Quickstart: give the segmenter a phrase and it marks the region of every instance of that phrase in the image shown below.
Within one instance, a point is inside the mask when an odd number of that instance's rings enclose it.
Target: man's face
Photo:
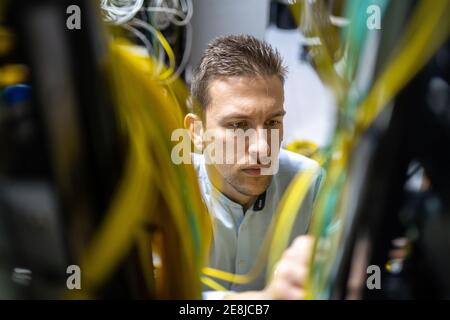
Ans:
[[[255,77],[228,77],[214,80],[210,83],[209,92],[211,102],[206,111],[203,129],[214,132],[215,144],[223,145],[233,143],[236,147],[236,138],[228,133],[241,129],[246,132],[254,131],[253,139],[245,139],[243,152],[238,152],[235,146],[233,156],[235,161],[230,164],[213,164],[207,165],[207,171],[214,184],[225,194],[233,199],[258,196],[267,190],[273,176],[264,174],[264,168],[269,167],[268,158],[275,159],[278,155],[283,133],[284,95],[282,82],[277,76]],[[271,133],[274,129],[278,131],[277,141],[271,141]],[[202,146],[206,148],[210,142],[204,141]],[[224,153],[230,152],[224,148]]]

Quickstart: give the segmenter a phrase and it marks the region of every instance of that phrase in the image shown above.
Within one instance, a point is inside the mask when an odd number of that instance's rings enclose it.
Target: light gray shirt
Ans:
[[[283,194],[294,177],[300,172],[314,168],[318,169],[300,209],[294,224],[289,240],[291,243],[294,238],[307,232],[309,225],[314,201],[318,192],[324,173],[315,161],[298,154],[282,149],[279,155],[279,170],[274,176],[266,192],[258,197],[254,205],[244,213],[243,207],[228,198],[214,187],[211,183],[206,172],[204,157],[200,154],[193,154],[193,164],[197,171],[202,196],[213,219],[214,236],[211,250],[209,267],[237,274],[247,274],[253,266],[270,225]],[[265,286],[265,275],[266,271],[264,266],[263,272],[252,282],[245,284],[236,284],[223,281],[217,281],[230,291],[240,292],[250,290],[262,290]],[[204,298],[221,298],[220,293],[213,294],[205,287]]]

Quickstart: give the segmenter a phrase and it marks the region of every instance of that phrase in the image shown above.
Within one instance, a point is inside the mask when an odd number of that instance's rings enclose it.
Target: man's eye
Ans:
[[[248,126],[246,121],[241,121],[237,122],[234,122],[229,124],[229,127],[233,129],[244,129]]]
[[[277,120],[270,120],[266,122],[266,126],[273,127],[277,126],[281,124],[281,121]]]

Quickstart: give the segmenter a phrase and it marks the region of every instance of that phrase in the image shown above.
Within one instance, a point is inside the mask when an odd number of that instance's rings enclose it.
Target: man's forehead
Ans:
[[[258,99],[244,98],[241,99],[237,96],[226,100],[217,101],[210,106],[207,111],[207,118],[216,119],[239,119],[252,118],[261,116],[267,118],[280,116],[284,116],[285,112],[282,100],[271,98],[270,97]]]
[[[273,78],[249,77],[231,77],[219,79],[215,79],[211,84],[209,92],[210,96],[210,105],[207,111],[210,114],[207,116],[219,117],[228,116],[241,117],[250,116],[255,113],[274,114],[279,114],[284,112],[283,106],[284,98],[282,83],[275,75]]]
[[[267,94],[278,95],[283,93],[283,85],[280,79],[275,75],[267,76],[263,76],[255,75],[253,76],[247,75],[243,76],[216,77],[211,80],[209,86],[209,90],[210,94],[223,94],[225,95],[231,93],[235,94],[238,93],[245,93],[249,92],[262,91]]]

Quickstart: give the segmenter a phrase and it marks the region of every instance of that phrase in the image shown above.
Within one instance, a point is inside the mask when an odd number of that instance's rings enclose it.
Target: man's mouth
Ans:
[[[242,170],[246,175],[253,176],[260,176],[261,174],[261,169],[266,168],[270,167],[269,166],[263,165],[259,165],[257,166],[252,166],[244,168]]]

